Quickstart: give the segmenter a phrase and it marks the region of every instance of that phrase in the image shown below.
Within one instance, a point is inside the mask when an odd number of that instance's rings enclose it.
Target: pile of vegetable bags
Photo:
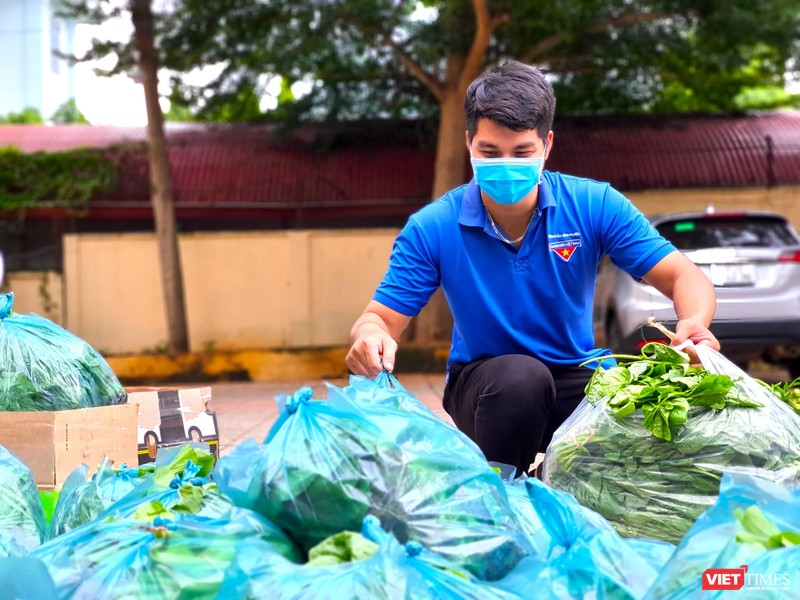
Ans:
[[[768,390],[737,370],[734,377],[691,365],[687,354],[659,343],[647,344],[639,357],[631,357],[608,369],[598,368],[586,389],[586,399],[556,432],[545,456],[544,480],[556,488],[570,492],[579,502],[606,517],[624,536],[679,542],[698,516],[715,502],[724,471],[752,474],[793,486],[800,482],[800,420],[791,408]],[[731,364],[722,357],[716,362],[721,368]]]
[[[34,314],[20,315],[12,312],[14,293],[0,294],[0,411],[53,411],[102,406],[124,403],[127,398],[126,392],[105,360],[84,341],[48,320]]]
[[[27,555],[45,565],[61,597],[118,599],[137,598],[171,599],[176,598],[216,598],[224,576],[241,542],[257,540],[265,552],[276,553],[289,560],[301,562],[304,556],[279,527],[253,511],[235,506],[209,478],[214,458],[202,445],[187,444],[179,447],[160,451],[155,463],[135,469],[113,468],[106,463],[90,480],[86,480],[87,469],[84,465],[73,472],[59,497],[47,541]]]
[[[214,481],[239,505],[254,509],[282,527],[305,551],[327,538],[342,531],[359,531],[366,515],[376,515],[384,529],[392,533],[401,545],[413,540],[483,580],[497,580],[513,569],[522,557],[533,552],[508,500],[502,480],[469,438],[431,413],[392,379],[385,379],[383,384],[353,378],[351,385],[343,389],[329,384],[327,400],[312,400],[312,389],[306,388],[292,396],[279,398],[279,417],[264,443],[244,442],[217,463],[213,473]]]

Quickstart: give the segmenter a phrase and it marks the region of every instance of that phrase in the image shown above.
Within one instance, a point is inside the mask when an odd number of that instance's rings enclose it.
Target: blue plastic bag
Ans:
[[[719,497],[714,505],[697,519],[659,575],[647,598],[654,600],[674,600],[700,597],[705,598],[749,597],[763,599],[800,598],[800,489],[774,483],[765,479],[742,473],[725,473],[722,480]],[[728,569],[731,577],[740,576],[734,583],[743,585],[737,590],[703,589],[704,578],[708,587],[721,582],[715,569]]]
[[[373,403],[415,413],[432,418],[437,418],[431,410],[403,387],[396,377],[384,369],[374,380],[359,375],[351,375],[349,379],[349,385],[340,390],[355,402]]]
[[[280,554],[294,560],[300,560],[301,554],[279,529],[255,513],[246,509],[234,509],[226,520],[216,520],[187,515],[176,521],[158,518],[148,523],[127,519],[96,519],[48,541],[29,556],[41,560],[47,567],[61,598],[78,598],[111,600],[137,598],[160,600],[186,599],[209,600],[216,598],[225,572],[235,557],[238,544],[246,540],[258,539],[264,552]]]
[[[492,467],[498,470],[505,485],[510,504],[516,515],[521,527],[534,549],[536,556],[547,556],[552,544],[552,538],[544,526],[538,513],[534,508],[528,493],[526,483],[529,478],[525,473],[516,478],[516,466],[491,462]]]
[[[450,425],[432,415],[397,408],[386,402],[354,401],[347,391],[329,385],[328,401],[313,401],[310,388],[279,400],[280,415],[262,448],[244,444],[219,461],[213,475],[223,492],[240,504],[257,510],[281,526],[306,550],[337,532],[358,530],[367,514],[375,514],[400,542],[415,541],[486,580],[503,577],[531,548],[509,504],[502,481],[471,440]]]
[[[0,446],[0,556],[11,557],[21,557],[26,555],[44,540],[47,525],[37,486],[30,470],[22,461],[4,447]]]
[[[602,516],[581,506],[571,495],[548,487],[537,479],[528,479],[525,484],[532,504],[550,537],[550,546],[544,560],[525,559],[498,585],[509,591],[534,590],[536,599],[597,598],[638,599],[643,597],[657,576],[659,566],[652,564],[632,548]],[[662,542],[656,542],[659,548],[663,547]]]
[[[214,456],[197,445],[185,444],[159,453],[151,473],[144,477],[141,483],[108,507],[99,517],[130,517],[145,520],[165,510],[171,512],[176,520],[187,514],[216,519],[225,519],[234,505],[231,499],[222,494],[215,482],[211,481],[210,475],[214,462]]]
[[[86,464],[79,465],[66,479],[61,489],[46,537],[50,539],[96,518],[151,476],[154,468],[152,464],[130,469],[123,465],[119,468],[113,467],[108,459],[104,458],[101,462],[96,473],[87,481],[89,469]]]
[[[12,312],[14,293],[0,294],[0,411],[52,411],[111,405],[126,402],[126,392],[103,357],[84,341],[48,320],[34,314],[20,315]]]
[[[39,559],[11,557],[0,558],[0,597],[4,600],[52,600],[58,597],[54,584],[46,567]]]
[[[337,565],[317,566],[296,564],[277,555],[263,552],[261,541],[249,541],[241,545],[236,559],[226,574],[219,597],[243,600],[300,600],[321,599],[330,600],[435,600],[504,600],[519,599],[518,595],[497,589],[434,554],[424,550],[420,544],[412,542],[404,546],[398,543],[394,536],[382,530],[377,517],[369,516],[364,521],[362,532],[363,536],[379,545],[371,558]]]
[[[183,513],[189,513],[216,518],[223,518],[232,505],[232,501],[222,495],[209,477],[214,460],[213,454],[191,443],[176,447],[165,449],[159,452],[156,462],[133,469],[111,467],[107,460],[103,461],[91,480],[85,480],[89,469],[86,465],[79,466],[65,481],[48,533],[48,540],[95,518],[116,517],[133,517],[144,504],[158,503],[157,512],[163,508],[174,512],[178,518]],[[147,519],[149,509],[143,509]]]

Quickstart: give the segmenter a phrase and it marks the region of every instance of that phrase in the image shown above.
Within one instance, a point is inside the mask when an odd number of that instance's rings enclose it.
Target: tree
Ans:
[[[129,10],[133,26],[133,36],[121,51],[118,45],[96,41],[92,52],[81,58],[86,60],[117,53],[118,60],[114,73],[124,68],[130,73],[137,67],[137,76],[143,84],[148,122],[147,129],[151,193],[161,270],[162,287],[168,330],[168,350],[174,354],[188,351],[188,338],[182,273],[175,217],[174,205],[162,111],[159,103],[158,80],[159,59],[155,43],[155,23],[151,7],[151,0],[129,0],[127,6],[101,0],[97,2],[65,2],[62,11],[65,16],[97,23],[122,15],[125,9]]]
[[[438,119],[436,165],[433,198],[463,181],[467,173],[462,102],[466,87],[483,69],[514,57],[547,70],[557,91],[560,112],[583,113],[646,111],[722,111],[747,109],[748,98],[760,105],[779,102],[788,63],[800,64],[800,10],[795,0],[572,0],[521,3],[513,0],[232,0],[162,0],[156,22],[161,64],[172,73],[172,104],[187,106],[198,120],[345,120],[369,117],[434,117]],[[94,48],[118,54],[117,73],[129,68],[133,44],[96,43]],[[259,111],[258,103],[275,76],[282,81],[277,110]],[[212,67],[216,75],[204,85],[190,85],[183,75],[203,67]],[[307,94],[294,96],[290,91],[300,82],[311,88]],[[97,4],[112,0],[84,0]]]
[[[189,86],[176,76],[174,99],[192,107],[199,118],[213,118],[247,89],[264,91],[265,73],[281,76],[285,89],[300,81],[311,85],[311,92],[297,99],[286,96],[276,112],[284,119],[346,119],[388,116],[437,116],[439,124],[433,198],[463,181],[466,173],[462,100],[468,83],[485,68],[512,57],[544,68],[551,76],[558,95],[560,112],[605,112],[690,110],[717,111],[744,109],[741,92],[754,89],[782,89],[787,64],[798,57],[800,10],[795,0],[581,0],[552,0],[548,2],[516,2],[512,0],[426,0],[418,3],[399,0],[273,0],[261,2],[238,0],[181,0],[163,21],[162,42],[164,64],[180,75],[200,65],[217,65],[219,73],[207,86]]]
[[[0,116],[0,124],[43,124],[44,121],[40,112],[37,108],[27,107],[19,112],[11,112],[5,115]]]
[[[70,99],[61,104],[54,112],[50,119],[53,124],[88,124],[88,122],[77,106],[75,98],[70,98]]]

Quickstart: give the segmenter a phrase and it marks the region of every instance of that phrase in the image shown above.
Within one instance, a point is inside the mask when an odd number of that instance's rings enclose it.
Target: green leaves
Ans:
[[[0,210],[16,210],[34,205],[66,207],[83,205],[96,193],[112,189],[117,183],[117,169],[112,159],[95,150],[81,149],[72,151],[53,153],[38,152],[26,154],[12,147],[0,148]]]
[[[791,408],[800,416],[800,378],[797,378],[790,382],[781,382],[770,385],[762,381],[759,382],[766,387],[781,400],[787,404]]]
[[[758,506],[754,505],[744,510],[740,508],[735,509],[734,514],[744,530],[737,534],[736,541],[742,543],[757,545],[767,550],[782,548],[800,545],[800,533],[791,531],[781,531],[771,522],[767,519]]]
[[[606,398],[612,416],[621,420],[641,410],[644,415],[643,425],[657,438],[668,441],[672,440],[674,432],[686,423],[691,407],[719,410],[732,406],[743,408],[760,407],[758,403],[741,396],[734,386],[734,381],[727,375],[710,374],[704,368],[691,366],[687,354],[660,343],[649,343],[643,347],[640,356],[614,357],[629,362],[604,370],[598,367],[586,388],[587,401],[594,404]]]

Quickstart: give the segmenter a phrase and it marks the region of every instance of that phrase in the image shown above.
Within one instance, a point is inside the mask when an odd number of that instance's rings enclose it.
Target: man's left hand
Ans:
[[[675,334],[671,341],[671,346],[676,346],[690,339],[695,344],[704,344],[716,350],[720,351],[720,343],[710,330],[700,322],[688,319],[678,321],[675,331]],[[690,349],[684,349],[691,357],[696,358]]]

